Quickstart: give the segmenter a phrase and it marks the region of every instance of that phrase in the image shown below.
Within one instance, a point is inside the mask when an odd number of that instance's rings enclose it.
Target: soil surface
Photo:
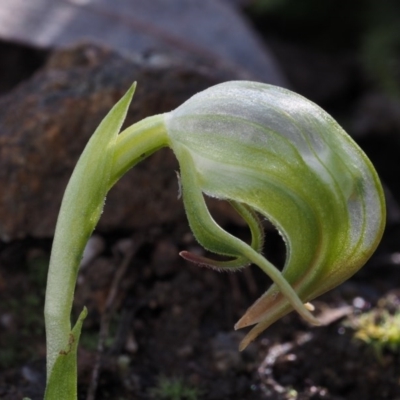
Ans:
[[[243,352],[238,352],[238,346],[245,333],[233,330],[234,323],[251,303],[270,283],[255,267],[237,274],[223,274],[189,265],[177,257],[178,251],[184,249],[199,250],[183,220],[172,226],[159,227],[153,231],[136,233],[129,237],[103,237],[96,234],[90,245],[101,253],[83,267],[76,292],[75,316],[85,304],[91,312],[85,322],[79,355],[79,399],[85,399],[90,385],[94,366],[99,365],[97,346],[100,328],[108,325],[98,382],[96,399],[223,399],[330,399],[400,399],[400,362],[398,352],[384,349],[379,357],[373,347],[355,338],[352,320],[389,297],[384,306],[392,312],[400,303],[400,297],[396,291],[400,283],[397,266],[382,265],[379,254],[354,278],[314,302],[317,315],[327,323],[325,327],[311,328],[294,313],[277,322]],[[2,331],[0,338],[0,395],[2,399],[13,400],[28,396],[33,400],[42,398],[45,378],[45,350],[42,312],[45,280],[49,254],[50,241],[26,240],[3,246],[1,253],[0,285],[1,291],[0,308]],[[279,237],[274,231],[268,231],[266,255],[278,262],[283,253]],[[242,236],[247,235],[237,225],[230,229]],[[118,290],[110,302],[110,287]],[[180,396],[170,388],[178,383]]]
[[[387,191],[388,211],[388,226],[381,245],[366,266],[350,280],[315,301],[316,313],[327,324],[312,328],[293,313],[274,324],[243,352],[238,352],[238,346],[245,333],[233,329],[234,324],[271,282],[255,266],[234,274],[220,273],[188,264],[177,255],[182,250],[202,252],[191,234],[186,219],[137,231],[96,232],[90,242],[91,255],[84,261],[78,281],[74,311],[75,318],[85,305],[90,311],[84,325],[79,352],[79,399],[125,399],[218,400],[233,399],[256,400],[377,400],[381,399],[400,400],[400,325],[393,322],[397,335],[388,346],[383,334],[380,341],[371,335],[368,340],[360,338],[362,316],[371,311],[375,313],[369,325],[378,326],[388,314],[395,320],[400,308],[400,224],[400,212],[398,119],[399,99],[386,94],[369,77],[349,48],[324,53],[308,41],[291,41],[277,32],[270,43],[293,87],[327,109],[355,138],[371,158],[383,180]],[[45,349],[43,311],[46,276],[52,239],[27,239],[0,244],[0,398],[5,400],[42,399],[45,385]],[[5,91],[32,74],[45,60],[46,52],[5,44],[0,46],[0,56],[27,57],[32,61],[12,75],[12,81],[0,82],[0,89]],[[265,256],[277,265],[284,265],[285,246],[276,231],[266,224]],[[236,221],[225,222],[224,227],[236,235],[247,239],[248,231]],[[99,336],[104,345],[100,352],[98,346]],[[260,19],[254,18],[260,31]]]

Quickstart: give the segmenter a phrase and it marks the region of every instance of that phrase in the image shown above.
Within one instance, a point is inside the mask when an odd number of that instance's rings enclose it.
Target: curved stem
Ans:
[[[49,380],[56,361],[68,345],[71,329],[70,317],[76,281],[81,259],[85,246],[99,219],[103,208],[105,196],[109,190],[124,173],[137,163],[158,149],[168,145],[168,138],[165,127],[163,114],[151,117],[131,126],[119,135],[118,134],[124,120],[135,89],[134,85],[127,93],[113,108],[103,120],[88,143],[76,166],[66,189],[58,218],[50,262],[46,292],[45,313],[47,348],[47,380]],[[71,387],[76,384],[72,382]]]
[[[71,330],[70,318],[76,281],[82,255],[87,242],[100,217],[107,192],[110,173],[114,158],[114,151],[118,133],[122,125],[135,89],[135,83],[117,104],[112,109],[103,120],[87,144],[73,172],[64,194],[55,232],[48,274],[45,304],[45,315],[47,350],[47,382],[51,377],[53,367],[61,352],[67,348]],[[71,386],[76,385],[72,381]]]
[[[169,146],[169,139],[164,122],[165,114],[158,114],[144,119],[130,126],[118,135],[115,148],[113,167],[111,173],[110,184],[109,188],[111,188],[125,173],[139,162],[145,159],[159,149],[163,147]]]

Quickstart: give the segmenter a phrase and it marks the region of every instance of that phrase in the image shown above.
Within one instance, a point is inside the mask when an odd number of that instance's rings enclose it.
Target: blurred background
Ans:
[[[384,185],[388,209],[387,227],[383,241],[372,259],[355,277],[316,301],[317,312],[327,325],[313,329],[293,314],[276,323],[244,353],[238,353],[237,346],[244,333],[233,331],[233,324],[270,283],[254,268],[228,275],[202,270],[185,263],[177,257],[180,250],[202,252],[189,231],[181,202],[177,200],[176,161],[169,151],[161,151],[128,173],[108,195],[105,211],[85,254],[77,287],[76,313],[85,305],[91,310],[85,326],[80,353],[80,399],[250,399],[353,400],[400,399],[400,273],[400,184],[400,5],[399,1],[343,0],[1,0],[0,7],[0,398],[10,400],[23,398],[42,399],[44,387],[45,343],[42,311],[50,247],[62,194],[78,157],[99,121],[135,80],[138,84],[127,125],[150,115],[170,111],[198,91],[227,80],[246,79],[286,87],[310,99],[329,112],[362,147],[376,167]],[[210,208],[220,224],[242,238],[249,238],[243,223],[226,204],[210,200]],[[282,267],[286,251],[278,233],[266,222],[267,238],[264,253],[273,262]],[[105,350],[98,350],[100,328]]]

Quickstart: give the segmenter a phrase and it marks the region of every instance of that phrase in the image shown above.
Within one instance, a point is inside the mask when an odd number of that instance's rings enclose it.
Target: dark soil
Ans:
[[[188,265],[176,255],[180,249],[197,247],[184,221],[172,227],[159,227],[151,232],[142,232],[132,237],[96,237],[96,242],[105,244],[105,249],[96,258],[83,268],[77,288],[75,314],[85,305],[91,310],[84,326],[80,352],[79,390],[81,399],[85,399],[94,366],[98,363],[96,350],[99,330],[105,313],[111,316],[99,380],[96,399],[151,399],[161,377],[172,381],[180,379],[183,387],[197,389],[198,399],[279,399],[400,399],[400,366],[398,353],[384,350],[381,358],[377,357],[372,347],[354,338],[354,331],[345,322],[376,305],[379,299],[399,286],[400,277],[395,266],[378,267],[379,255],[354,278],[315,302],[316,310],[328,325],[318,328],[310,328],[294,313],[275,324],[242,353],[237,350],[239,342],[245,333],[232,330],[234,323],[251,303],[267,286],[268,280],[255,269],[235,274],[222,274]],[[0,340],[0,395],[2,399],[13,400],[28,396],[33,400],[42,398],[44,388],[45,350],[42,312],[45,278],[50,243],[46,241],[27,240],[3,246],[1,254],[0,284],[1,294],[0,310],[2,329]],[[130,251],[137,248],[118,286],[118,293],[112,303],[111,311],[106,305],[110,290]],[[278,236],[272,231],[267,233],[268,253],[281,250]],[[238,227],[234,227],[239,234],[246,234]]]
[[[245,333],[233,330],[234,324],[247,308],[269,285],[268,279],[254,267],[235,274],[223,274],[189,265],[178,256],[179,251],[185,249],[200,251],[184,219],[168,226],[156,226],[148,231],[103,233],[98,231],[91,243],[95,255],[82,269],[78,282],[74,315],[78,314],[84,305],[90,310],[85,322],[79,352],[79,399],[85,399],[93,381],[92,372],[99,366],[96,399],[182,399],[221,400],[229,399],[262,400],[296,399],[301,400],[400,400],[400,342],[378,354],[373,346],[355,338],[354,322],[361,314],[377,307],[387,307],[392,314],[398,313],[400,280],[399,223],[398,151],[399,142],[396,122],[381,125],[384,116],[390,122],[396,120],[382,104],[391,104],[398,113],[398,99],[389,98],[381,91],[376,101],[377,88],[368,78],[356,58],[346,50],[323,54],[307,43],[292,43],[276,36],[272,45],[294,87],[329,110],[356,138],[375,164],[388,189],[388,227],[381,246],[367,265],[352,279],[315,301],[316,314],[326,321],[326,326],[311,328],[293,313],[276,323],[243,352],[236,350]],[[45,348],[43,314],[44,293],[51,243],[50,239],[30,239],[0,244],[0,399],[15,400],[29,397],[33,400],[42,399],[45,385]],[[17,61],[26,56],[30,61],[25,70],[18,71],[5,83],[0,82],[0,91],[6,91],[30,74],[44,62],[47,53],[19,47]],[[265,254],[270,260],[281,265],[284,259],[284,247],[275,231],[267,229]],[[97,344],[101,327],[106,344],[100,363]],[[227,227],[235,234],[246,237],[247,231],[233,222]],[[0,54],[14,54],[7,44],[0,44]],[[167,395],[173,385],[179,388],[181,395]],[[379,106],[367,108],[372,96]],[[315,76],[325,85],[315,84]],[[114,297],[110,296],[110,289],[116,289]]]

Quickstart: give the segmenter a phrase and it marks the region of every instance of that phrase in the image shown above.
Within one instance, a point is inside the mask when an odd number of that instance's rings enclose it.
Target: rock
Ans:
[[[116,1],[100,0],[92,1],[82,0],[2,0],[0,11],[0,39],[25,43],[34,47],[55,48],[70,46],[83,39],[90,40],[129,54],[154,50],[161,51],[175,51],[185,58],[208,60],[216,65],[230,65],[237,69],[241,69],[252,75],[254,79],[285,86],[287,82],[273,56],[231,1],[221,0],[182,0],[120,0]]]
[[[353,94],[360,82],[360,72],[358,67],[356,58],[343,52],[331,53],[333,52],[325,52],[297,43],[288,42],[281,39],[275,39],[270,42],[271,47],[279,62],[285,75],[290,83],[291,89],[320,105],[327,104],[341,103],[347,99]]]
[[[2,95],[13,88],[20,82],[31,77],[34,71],[42,67],[45,62],[48,55],[47,51],[41,49],[37,49],[20,44],[0,41],[0,53],[1,57],[0,70],[0,95]]]
[[[148,116],[172,110],[192,95],[210,86],[226,80],[244,78],[238,71],[225,68],[218,68],[212,64],[183,64],[172,56],[124,57],[110,50],[94,45],[81,45],[74,48],[55,52],[49,59],[46,65],[31,78],[0,98],[0,185],[2,192],[0,199],[0,238],[4,241],[30,236],[37,237],[52,237],[63,193],[74,166],[86,143],[103,117],[134,81],[139,82],[128,117],[127,124],[131,124]],[[110,192],[98,229],[102,231],[135,229],[171,222],[183,216],[182,201],[177,199],[178,187],[175,171],[179,168],[171,151],[163,149],[128,173]]]

